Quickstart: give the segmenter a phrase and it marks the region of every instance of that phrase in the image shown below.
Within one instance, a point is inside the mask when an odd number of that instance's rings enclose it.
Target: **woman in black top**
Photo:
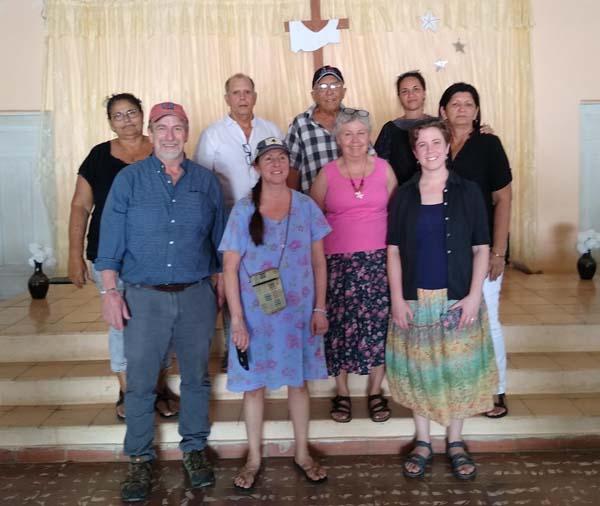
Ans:
[[[382,128],[374,146],[378,156],[385,159],[389,162],[400,185],[410,179],[417,169],[417,163],[409,143],[408,134],[409,129],[423,122],[434,118],[424,113],[426,94],[426,81],[418,70],[403,73],[397,78],[396,87],[398,97],[404,112],[402,116],[386,123]]]
[[[411,478],[422,477],[433,455],[430,436],[430,419],[447,427],[447,453],[455,476],[460,479],[470,479],[476,476],[475,464],[468,454],[462,438],[463,419],[492,407],[491,396],[497,385],[497,374],[486,311],[482,299],[482,285],[488,269],[489,238],[485,209],[481,193],[476,184],[448,171],[446,164],[450,135],[444,123],[434,120],[411,129],[410,140],[422,170],[397,191],[390,204],[388,230],[388,275],[392,305],[392,322],[388,336],[386,352],[386,369],[391,392],[396,401],[412,410],[416,429],[416,443],[403,468],[404,475]]]
[[[80,167],[71,206],[69,225],[69,247],[68,270],[69,278],[79,289],[94,277],[99,289],[103,290],[100,277],[95,275],[93,264],[97,255],[101,215],[111,185],[118,172],[127,165],[151,155],[152,145],[147,136],[143,135],[143,113],[141,101],[129,92],[112,95],[108,100],[106,108],[109,126],[118,137],[97,145],[93,148]],[[118,378],[120,387],[119,397],[116,406],[116,415],[123,420],[125,416],[123,393],[126,389],[126,363],[123,348],[123,333],[111,327],[109,331],[109,344],[111,363],[111,368]],[[156,409],[164,417],[174,416],[178,410],[178,398],[166,385],[166,367],[158,381]],[[92,264],[91,272],[83,256],[85,234],[89,222],[86,253],[87,258]]]
[[[447,120],[452,136],[450,155],[452,169],[461,176],[477,183],[482,191],[486,205],[491,243],[488,275],[483,286],[483,292],[489,315],[491,331],[499,374],[499,384],[494,408],[484,414],[491,418],[500,418],[509,413],[505,402],[506,374],[506,355],[502,330],[498,314],[500,293],[508,244],[512,193],[511,185],[512,177],[508,160],[499,138],[494,135],[481,135],[480,130],[481,116],[479,94],[472,85],[464,83],[455,83],[445,90],[440,100],[440,116]]]

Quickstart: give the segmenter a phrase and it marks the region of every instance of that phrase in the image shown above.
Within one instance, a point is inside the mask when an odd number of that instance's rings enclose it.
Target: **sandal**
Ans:
[[[388,401],[380,392],[379,394],[369,395],[368,398],[368,410],[370,419],[374,422],[378,422],[378,423],[387,421],[391,417],[391,412],[388,406]]]
[[[338,395],[331,399],[332,407],[330,411],[330,415],[333,420],[339,423],[349,423],[352,419],[352,413],[351,398],[348,396],[344,396]]]
[[[498,400],[494,402],[494,409],[484,413],[484,417],[485,416],[489,418],[496,419],[501,418],[508,415],[508,408],[506,404],[505,394],[503,393],[497,395]],[[494,412],[499,408],[503,410],[497,414]]]
[[[124,405],[124,395],[123,391],[119,390],[119,396],[117,402],[116,400],[115,407],[116,415],[119,420],[125,420],[125,414],[121,414],[119,408]]]
[[[475,478],[477,474],[477,470],[475,466],[475,463],[467,451],[464,441],[455,441],[447,444],[446,454],[449,459],[454,477],[460,480],[470,480]],[[461,473],[460,468],[467,465],[473,466],[473,470],[469,473]],[[451,455],[449,450],[453,448],[461,448],[464,452]]]
[[[404,463],[403,468],[403,474],[405,477],[413,479],[418,478],[423,478],[425,474],[426,468],[433,460],[433,452],[431,443],[416,439],[414,447]],[[414,451],[416,447],[423,447],[429,449],[429,455],[426,457]],[[414,472],[409,471],[406,467],[407,464],[413,464],[418,466],[418,470]]]
[[[239,490],[246,491],[250,491],[254,488],[258,478],[262,469],[261,464],[257,467],[252,466],[246,463],[238,472],[233,481],[234,487]],[[235,481],[239,476],[243,478],[247,485],[249,481],[249,486],[245,487],[237,484]]]
[[[166,387],[162,392],[156,392],[156,398],[154,406],[155,410],[161,417],[166,418],[170,418],[174,417],[178,415],[178,397]]]
[[[305,467],[301,465],[293,458],[293,463],[295,467],[305,478],[309,483],[318,484],[328,480],[326,475],[322,477],[318,478],[314,478],[308,473],[316,474],[321,467],[314,459],[311,464]]]

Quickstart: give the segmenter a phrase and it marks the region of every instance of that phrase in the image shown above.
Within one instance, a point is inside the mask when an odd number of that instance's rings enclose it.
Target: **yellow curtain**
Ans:
[[[66,266],[69,205],[79,164],[93,145],[111,137],[104,109],[105,96],[126,90],[139,96],[147,109],[157,101],[172,100],[183,104],[192,120],[187,152],[191,153],[203,128],[226,113],[222,85],[231,74],[242,71],[254,77],[259,97],[255,113],[275,122],[285,131],[291,119],[310,104],[310,83],[313,71],[312,54],[290,52],[288,35],[284,30],[284,21],[310,18],[310,0],[47,0],[47,57],[44,105],[49,114],[53,143],[44,147],[39,170],[47,188],[46,200],[55,225],[55,240],[60,266]],[[513,166],[515,194],[511,249],[514,258],[530,265],[535,261],[534,241],[526,240],[535,234],[531,93],[530,87],[529,0],[321,0],[323,18],[349,17],[351,30],[342,30],[341,43],[324,48],[325,62],[339,66],[345,75],[348,91],[345,103],[370,109],[374,120],[374,136],[384,122],[400,114],[394,89],[395,77],[405,70],[420,69],[428,81],[428,111],[435,115],[438,98],[445,87],[459,79],[474,84],[481,93],[483,118],[501,137]],[[423,31],[419,18],[428,11],[441,20],[437,32]],[[457,53],[451,44],[459,39],[465,44],[465,53]],[[449,62],[443,71],[435,72],[434,62],[441,59]]]

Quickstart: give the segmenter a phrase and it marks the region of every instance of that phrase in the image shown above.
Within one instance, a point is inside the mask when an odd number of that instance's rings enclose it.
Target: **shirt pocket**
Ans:
[[[210,196],[206,192],[192,189],[183,192],[177,196],[178,212],[180,221],[185,227],[191,236],[202,238],[210,233],[215,220],[216,212],[215,206]]]

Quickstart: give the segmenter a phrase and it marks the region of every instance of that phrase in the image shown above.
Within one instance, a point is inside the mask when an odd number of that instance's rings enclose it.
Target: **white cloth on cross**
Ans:
[[[337,29],[338,23],[338,19],[331,19],[324,28],[317,32],[312,31],[301,21],[290,21],[289,26],[291,49],[294,52],[305,51],[309,52],[317,50],[328,44],[340,42],[340,30]]]

